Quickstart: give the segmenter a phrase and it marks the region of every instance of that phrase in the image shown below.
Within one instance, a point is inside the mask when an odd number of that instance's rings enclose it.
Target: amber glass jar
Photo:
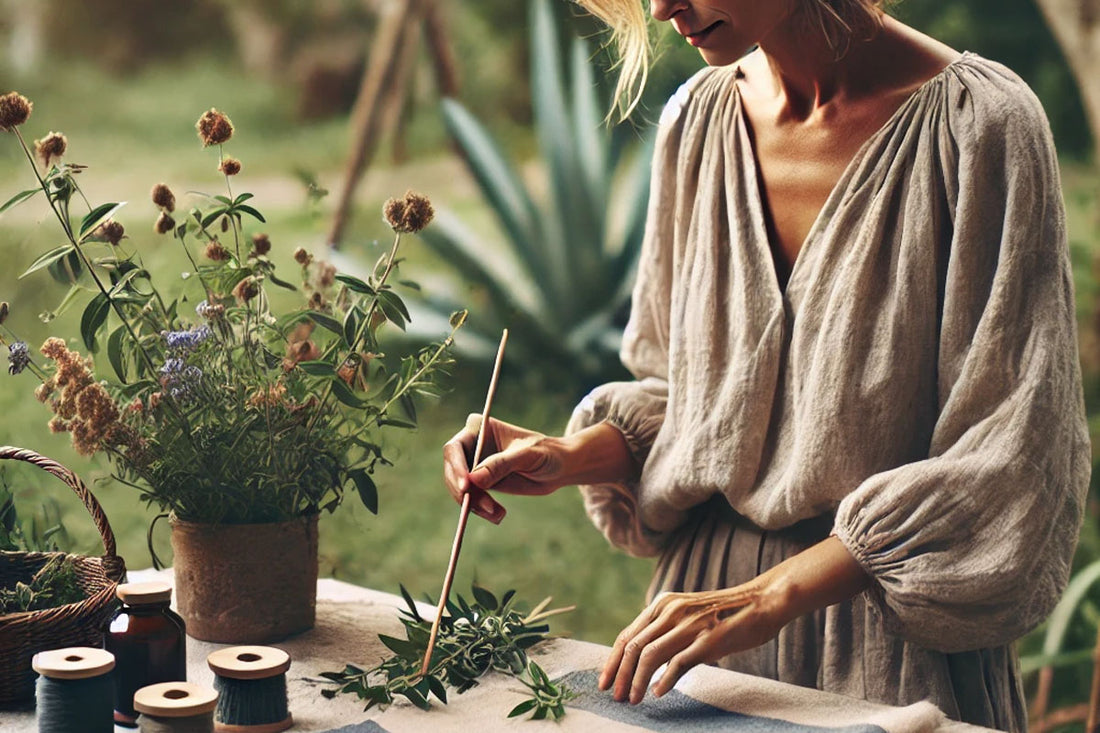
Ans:
[[[114,707],[116,723],[130,727],[136,726],[137,713],[133,706],[133,696],[138,689],[155,683],[186,680],[186,637],[184,620],[170,608],[171,588],[168,584],[160,582],[120,584],[116,595],[123,604],[110,623],[105,639],[105,646],[116,658],[115,676],[116,698]]]

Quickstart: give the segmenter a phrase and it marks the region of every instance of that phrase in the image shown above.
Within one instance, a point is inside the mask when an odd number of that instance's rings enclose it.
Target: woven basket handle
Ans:
[[[117,557],[115,537],[101,506],[79,477],[59,463],[30,450],[3,445],[0,449],[0,460],[17,460],[30,463],[52,474],[63,481],[75,492],[91,515],[101,536],[105,550],[105,565],[114,565]]]

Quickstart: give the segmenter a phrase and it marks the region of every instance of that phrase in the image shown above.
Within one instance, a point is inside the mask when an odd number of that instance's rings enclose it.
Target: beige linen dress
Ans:
[[[1073,295],[1057,164],[1049,128],[1038,101],[1022,81],[1005,67],[968,52],[922,86],[860,150],[834,188],[798,255],[785,289],[779,286],[769,246],[754,154],[732,67],[706,68],[679,89],[662,114],[654,164],[648,224],[622,357],[637,381],[602,385],[577,406],[568,431],[606,420],[620,428],[643,469],[629,484],[582,487],[588,513],[610,541],[636,555],[660,555],[652,590],[698,590],[737,585],[834,532],[873,579],[873,590],[787,625],[774,642],[721,661],[730,668],[894,705],[929,699],[954,718],[1002,729],[1024,729],[1026,718],[1013,642],[1047,615],[1065,588],[1091,467],[1075,335]]]

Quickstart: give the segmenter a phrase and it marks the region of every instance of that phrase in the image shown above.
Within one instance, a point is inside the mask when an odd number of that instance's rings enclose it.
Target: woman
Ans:
[[[487,460],[469,472],[477,417],[445,447],[445,475],[452,495],[474,490],[474,511],[497,522],[504,510],[487,492],[542,494],[580,483],[590,517],[612,542],[635,554],[660,556],[647,609],[619,636],[599,682],[619,699],[639,702],[657,668],[669,664],[651,690],[663,695],[688,668],[703,662],[895,705],[930,699],[954,719],[1020,731],[1026,718],[1013,642],[1047,615],[1065,586],[1091,466],[1076,347],[1073,296],[1056,159],[1043,110],[1021,80],[999,64],[955,51],[883,14],[874,0],[653,0],[651,12],[697,47],[708,65],[677,92],[661,116],[647,231],[621,357],[637,380],[597,387],[576,410],[564,438],[546,437],[491,419]],[[629,90],[644,73],[644,24],[636,0],[588,0],[589,7],[617,30]]]

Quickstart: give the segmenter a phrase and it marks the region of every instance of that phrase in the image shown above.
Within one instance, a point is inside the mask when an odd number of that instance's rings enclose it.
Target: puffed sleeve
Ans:
[[[676,231],[674,198],[677,194],[677,166],[682,108],[689,98],[694,79],[683,85],[667,104],[661,116],[654,152],[646,226],[632,298],[631,315],[624,332],[620,355],[622,362],[635,377],[635,381],[610,383],[599,386],[586,396],[575,409],[565,431],[569,434],[605,421],[621,430],[638,467],[644,463],[664,421],[668,390],[668,344],[673,252],[672,244]],[[659,553],[664,537],[642,524],[637,513],[637,475],[620,484],[587,485],[580,488],[589,517],[611,543],[636,556],[651,556]]]
[[[1091,462],[1078,356],[1073,291],[1057,162],[1047,121],[1031,90],[1003,67],[966,70],[973,76],[950,106],[949,132],[956,168],[945,170],[945,190],[953,220],[943,293],[937,374],[940,408],[927,459],[869,477],[839,504],[834,532],[875,582],[871,594],[892,632],[936,651],[953,652],[1008,643],[1034,627],[1052,610],[1066,584],[1082,518]]]

